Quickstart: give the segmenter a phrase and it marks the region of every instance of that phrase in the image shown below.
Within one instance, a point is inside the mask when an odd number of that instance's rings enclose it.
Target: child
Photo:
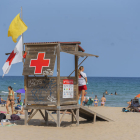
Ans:
[[[95,105],[97,108],[99,100],[97,99],[97,95],[95,95],[94,103],[94,107]]]

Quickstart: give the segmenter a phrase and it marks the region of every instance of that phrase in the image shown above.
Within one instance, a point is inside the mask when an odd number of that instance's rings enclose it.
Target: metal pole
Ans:
[[[78,66],[78,67],[86,60],[88,56],[86,56],[86,57]],[[74,71],[75,73],[76,68],[75,70],[67,77],[70,77],[73,73]]]
[[[22,39],[23,47],[22,55],[24,55],[24,45],[23,38],[23,34],[21,35]],[[23,20],[22,7],[21,5],[21,19]],[[22,61],[24,65],[24,57],[22,60]]]

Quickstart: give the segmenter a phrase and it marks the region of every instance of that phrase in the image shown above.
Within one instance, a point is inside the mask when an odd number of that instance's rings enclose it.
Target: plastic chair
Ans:
[[[5,107],[6,101],[1,101],[1,95],[0,97],[0,105],[4,105]]]

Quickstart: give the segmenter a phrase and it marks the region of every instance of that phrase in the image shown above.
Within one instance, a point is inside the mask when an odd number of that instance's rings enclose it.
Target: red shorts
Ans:
[[[86,90],[87,90],[87,86],[85,85],[81,86],[79,86],[79,91]]]

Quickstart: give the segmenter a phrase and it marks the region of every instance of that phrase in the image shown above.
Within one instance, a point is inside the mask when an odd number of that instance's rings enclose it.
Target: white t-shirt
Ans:
[[[79,73],[81,74],[78,79],[79,86],[81,86],[86,85],[86,81],[85,78],[87,77],[86,74],[87,73],[81,72]],[[81,75],[82,75],[82,76],[81,77]]]

